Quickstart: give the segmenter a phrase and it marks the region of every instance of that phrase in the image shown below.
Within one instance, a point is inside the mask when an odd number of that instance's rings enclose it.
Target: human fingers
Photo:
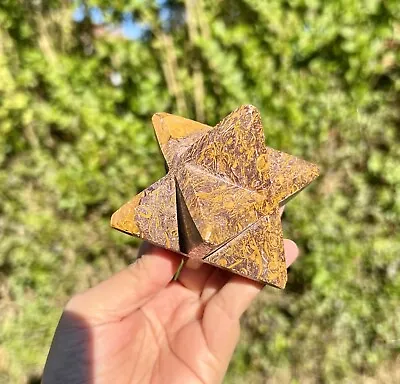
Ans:
[[[286,265],[288,267],[296,260],[299,255],[299,249],[297,245],[294,241],[289,239],[285,239],[284,242],[285,255]]]
[[[181,262],[184,262],[183,268],[179,272],[177,281],[186,288],[193,292],[197,294],[201,293],[205,283],[215,268],[202,262],[201,260],[196,260],[188,258],[181,256]],[[138,253],[138,259],[144,254],[149,252],[155,246],[147,242],[143,242],[139,248]]]
[[[66,306],[66,310],[77,314],[81,316],[91,323],[98,324],[120,320],[144,304],[161,290],[166,287],[171,280],[179,265],[181,259],[180,256],[170,251],[155,247],[152,247],[149,254],[144,255],[131,265],[94,287],[84,292],[73,297]]]
[[[201,301],[206,302],[217,292],[225,285],[232,276],[232,274],[228,271],[223,270],[219,268],[215,268],[204,285],[203,289],[201,293]]]
[[[257,282],[245,278],[241,276],[236,275],[231,277],[227,283],[215,293],[209,304],[224,308],[224,309],[229,316],[239,318],[248,307],[257,295],[262,290],[263,285]],[[287,266],[291,265],[298,256],[299,253],[297,245],[293,241],[285,239],[284,242],[285,254]]]
[[[178,280],[182,285],[191,291],[197,294],[201,293],[206,282],[215,269],[216,268],[212,266],[201,262],[201,264],[190,263],[192,260],[188,259],[185,264],[179,275]]]

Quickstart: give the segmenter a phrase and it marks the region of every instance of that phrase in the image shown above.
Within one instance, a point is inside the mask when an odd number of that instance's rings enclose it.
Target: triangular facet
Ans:
[[[313,181],[318,176],[319,171],[317,166],[304,160],[280,151],[270,148],[266,148],[264,153],[257,158],[256,165],[258,173],[258,177],[260,180],[264,195],[275,204],[281,204],[292,196],[300,191]]]
[[[185,161],[192,163],[205,168],[211,173],[228,178],[232,183],[252,190],[256,190],[260,189],[258,180],[253,176],[257,174],[256,165],[254,159],[264,152],[265,148],[264,143],[264,135],[259,111],[253,106],[249,105],[245,105],[232,112],[210,131],[205,134],[198,140],[193,145],[185,154]]]
[[[249,226],[254,223],[261,217],[270,213],[274,207],[269,206],[264,196],[254,191],[248,190],[236,185],[232,184],[229,179],[218,177],[209,173],[203,168],[187,164],[177,174],[177,179],[190,214],[203,240],[214,246],[218,246],[235,236]]]
[[[136,208],[140,203],[141,198],[145,195],[142,191],[141,193],[135,196],[128,202],[123,205],[112,215],[110,223],[111,227],[125,233],[136,236],[140,236],[140,230],[135,218],[136,214]]]
[[[277,204],[305,187],[317,177],[319,172],[317,166],[294,156],[275,150],[264,145],[264,135],[259,111],[251,105],[245,105],[235,110],[220,122],[215,128],[200,137],[184,155],[184,161],[197,165],[218,176],[226,177],[234,184],[250,190],[261,192],[270,199],[271,206]]]
[[[174,177],[167,175],[136,196],[112,215],[111,222],[112,227],[126,233],[137,236],[161,247],[173,250],[179,252],[179,246],[178,227],[175,196],[176,195]]]
[[[161,150],[166,161],[169,167],[172,164],[175,157],[179,158],[192,144],[208,130],[213,129],[210,126],[188,119],[166,113],[156,113],[152,118],[154,128]]]
[[[264,217],[230,241],[203,259],[204,262],[229,270],[243,276],[275,286],[279,288],[284,288],[287,280],[287,275],[284,251],[282,229],[278,210],[269,216]]]

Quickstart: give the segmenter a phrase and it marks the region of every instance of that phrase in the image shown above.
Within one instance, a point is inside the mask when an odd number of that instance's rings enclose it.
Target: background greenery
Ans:
[[[111,230],[108,225],[110,214],[133,195],[163,175],[163,165],[149,121],[153,112],[168,111],[213,124],[237,106],[250,103],[260,108],[269,145],[319,163],[324,172],[315,184],[289,203],[285,216],[285,234],[299,242],[303,255],[290,272],[289,284],[283,293],[268,287],[243,320],[243,335],[226,382],[305,382],[364,382],[384,362],[390,365],[400,351],[400,2],[396,0],[193,0],[147,1],[129,0],[72,2],[67,0],[2,0],[0,7],[0,383],[22,383],[40,374],[52,335],[63,306],[69,296],[101,280],[134,259],[136,240]],[[133,21],[134,38],[128,38],[120,26]]]

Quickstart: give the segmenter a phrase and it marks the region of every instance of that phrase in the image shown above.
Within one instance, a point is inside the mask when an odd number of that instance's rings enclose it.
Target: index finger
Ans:
[[[175,253],[156,247],[152,247],[149,252],[136,260],[136,262],[94,287],[84,292],[73,297],[66,306],[66,310],[77,314],[81,316],[91,323],[96,325],[107,322],[120,320],[140,307],[153,297],[170,282],[179,265],[181,258]]]

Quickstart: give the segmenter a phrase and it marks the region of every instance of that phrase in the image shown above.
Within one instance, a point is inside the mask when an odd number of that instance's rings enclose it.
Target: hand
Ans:
[[[198,269],[183,268],[177,281],[171,281],[181,261],[181,256],[152,246],[146,253],[133,264],[105,281],[83,293],[73,297],[67,305],[56,330],[43,375],[43,384],[66,383],[130,383],[221,383],[239,338],[241,316],[262,288],[260,284],[203,263]],[[285,239],[285,253],[288,266],[297,258],[298,250],[294,242]]]

